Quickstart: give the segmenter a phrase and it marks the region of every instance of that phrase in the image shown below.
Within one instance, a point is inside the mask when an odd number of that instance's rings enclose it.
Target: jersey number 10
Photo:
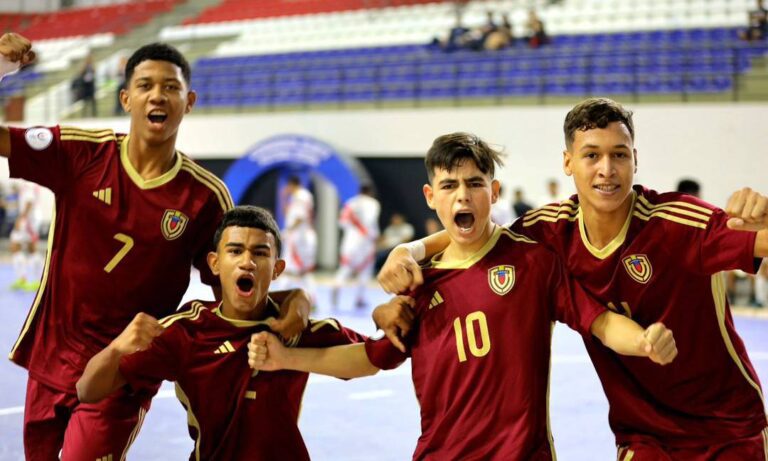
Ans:
[[[453,325],[455,334],[459,362],[466,362],[467,356],[464,340],[464,330],[466,330],[467,344],[470,353],[475,357],[479,358],[487,355],[491,348],[491,344],[487,322],[485,314],[481,311],[476,311],[466,316],[463,323],[460,317],[455,318]],[[475,331],[475,323],[480,332],[479,345],[478,343]]]

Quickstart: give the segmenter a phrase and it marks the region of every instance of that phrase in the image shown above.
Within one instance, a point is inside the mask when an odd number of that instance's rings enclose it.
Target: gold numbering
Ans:
[[[105,272],[110,273],[117,265],[127,254],[131,250],[134,245],[134,240],[129,236],[125,234],[119,233],[115,234],[113,238],[123,243],[123,246],[104,268]]]

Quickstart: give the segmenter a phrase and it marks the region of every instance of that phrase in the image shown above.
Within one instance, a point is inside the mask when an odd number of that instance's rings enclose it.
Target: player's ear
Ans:
[[[217,252],[209,252],[207,258],[207,262],[211,271],[215,276],[219,276],[220,272],[219,267],[219,260]]]
[[[187,94],[187,103],[185,109],[185,113],[190,113],[196,101],[197,97],[196,91],[190,90]]]
[[[429,208],[434,210],[435,208],[433,204],[433,190],[430,184],[424,184],[423,189],[423,193]]]
[[[500,195],[500,186],[501,186],[499,181],[495,179],[493,179],[491,185],[491,190],[492,194],[491,199],[491,203],[494,204],[496,203]]]
[[[633,153],[634,169],[634,173],[637,173],[637,162],[638,164],[637,157],[637,149],[634,149],[633,147]]]
[[[130,112],[130,99],[128,93],[125,89],[121,89],[119,95],[119,99],[122,107],[125,112],[128,113]]]
[[[282,259],[277,259],[275,262],[274,268],[272,276],[272,280],[274,280],[281,275],[285,268],[285,261]]]
[[[564,173],[568,176],[572,175],[571,163],[572,159],[572,155],[568,150],[564,150],[563,153],[563,169]]]

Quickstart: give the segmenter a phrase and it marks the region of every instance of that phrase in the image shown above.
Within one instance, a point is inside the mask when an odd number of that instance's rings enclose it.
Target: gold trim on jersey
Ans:
[[[648,221],[652,218],[662,218],[677,223],[703,229],[707,227],[712,211],[699,206],[680,201],[668,202],[657,204],[651,204],[645,197],[641,195],[633,211],[634,216],[644,221]]]
[[[556,222],[561,219],[566,219],[571,222],[577,220],[577,212],[580,207],[574,202],[570,200],[564,200],[559,205],[547,205],[534,210],[531,210],[525,213],[523,219],[523,227],[528,227],[540,221],[551,222]]]
[[[193,302],[190,309],[186,310],[170,315],[159,320],[159,323],[165,328],[169,327],[178,320],[187,319],[194,321],[198,319],[201,313],[206,307],[202,303],[198,302]]]
[[[49,275],[51,262],[52,248],[55,234],[56,212],[55,203],[52,210],[51,223],[49,229],[46,256],[40,286],[37,292],[33,303],[29,311],[23,327],[8,356],[9,360],[13,360],[15,353],[21,342],[27,333],[36,314],[46,287]]]
[[[439,253],[433,257],[427,267],[439,269],[466,269],[470,267],[487,255],[494,247],[503,234],[514,241],[524,243],[537,243],[528,238],[513,232],[501,226],[495,226],[491,236],[485,244],[476,252],[467,258],[461,261],[451,261],[447,262],[438,259],[444,252]]]
[[[599,259],[604,259],[608,257],[620,247],[625,241],[630,225],[632,219],[633,213],[629,212],[622,227],[618,234],[603,248],[599,249],[589,242],[586,229],[584,222],[583,210],[580,206],[578,210],[579,231],[582,241],[587,250],[594,256]],[[637,194],[634,190],[632,193],[632,203],[629,210],[633,209],[637,198]]]
[[[134,442],[143,424],[147,411],[141,406],[139,410],[138,420],[136,425],[131,433],[126,445],[120,457],[120,461],[125,461],[129,449]]]
[[[226,317],[221,310],[223,302],[222,301],[213,311],[216,315],[234,326],[241,328],[245,328],[260,325],[268,325],[269,321],[275,319],[275,317],[271,315],[262,320],[243,320]],[[266,312],[273,310],[279,313],[279,308],[277,308],[277,304],[269,297],[267,297],[267,301]]]
[[[549,444],[552,457],[552,461],[557,461],[555,446],[551,428],[550,407],[551,376],[552,362],[551,354],[553,333],[555,326],[555,322],[550,322],[550,352],[549,367],[546,398],[546,415],[547,435],[547,439]]]
[[[182,161],[181,170],[186,171],[203,184],[213,191],[217,198],[222,209],[226,211],[234,207],[233,201],[226,185],[217,177],[212,173],[181,154]]]
[[[627,447],[617,447],[617,461],[630,461],[634,458],[635,452]]]
[[[763,442],[764,448],[765,461],[768,461],[768,427],[762,431]]]
[[[746,380],[756,391],[761,401],[763,401],[763,396],[759,385],[750,377],[745,368],[734,347],[731,339],[728,334],[725,323],[726,313],[726,292],[723,273],[718,273],[711,276],[711,287],[715,305],[718,322],[723,341],[728,352]]]
[[[175,178],[177,174],[181,169],[183,161],[182,156],[178,151],[174,151],[175,161],[170,170],[155,178],[147,180],[140,175],[130,161],[128,153],[128,147],[130,136],[125,136],[120,144],[120,157],[121,163],[125,171],[134,184],[141,189],[145,190],[159,187],[166,184]]]
[[[90,129],[83,129],[72,127],[60,127],[60,141],[81,141],[97,143],[102,143],[110,141],[117,141],[116,135],[112,129],[102,129],[98,130]]]
[[[200,461],[200,444],[202,437],[200,425],[193,411],[188,397],[178,383],[177,381],[175,384],[175,392],[177,397],[187,411],[187,415],[188,425],[194,427],[197,431],[197,436],[195,440],[195,451],[194,449],[195,460]]]
[[[310,331],[313,333],[317,331],[324,326],[329,325],[337,331],[341,330],[340,326],[336,320],[331,318],[322,319],[318,320],[311,319],[309,320],[310,326]]]
[[[249,390],[245,392],[244,397],[246,399],[255,400],[257,396],[257,392],[253,390]]]

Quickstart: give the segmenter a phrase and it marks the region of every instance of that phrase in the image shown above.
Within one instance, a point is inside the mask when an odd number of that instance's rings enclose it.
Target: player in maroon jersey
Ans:
[[[9,158],[10,175],[35,182],[54,191],[56,211],[52,224],[41,287],[9,358],[29,370],[25,412],[24,440],[26,457],[30,461],[58,459],[60,450],[64,460],[119,458],[125,453],[139,429],[153,392],[131,395],[121,393],[97,405],[78,405],[75,384],[89,358],[110,343],[140,311],[159,317],[174,313],[188,285],[192,264],[200,270],[203,283],[218,285],[204,261],[221,217],[232,205],[228,190],[221,181],[174,148],[180,121],[195,103],[195,93],[189,89],[190,69],[182,54],[168,45],[152,44],[137,50],[126,65],[127,88],[120,95],[124,107],[131,115],[130,135],[117,134],[110,130],[85,130],[64,127],[0,128],[0,155]],[[0,72],[7,73],[30,60],[30,42],[14,33],[0,37]],[[287,321],[296,325],[281,332],[287,336],[304,327],[295,314]],[[308,298],[300,295],[301,310],[308,310]]]
[[[301,401],[309,374],[300,372],[254,373],[248,366],[247,343],[255,332],[269,330],[267,319],[279,316],[278,306],[268,296],[269,285],[284,270],[285,262],[279,258],[281,244],[278,228],[273,218],[263,209],[251,206],[239,206],[227,212],[216,234],[216,252],[209,253],[208,262],[213,272],[221,281],[224,299],[220,302],[192,301],[183,311],[159,321],[146,314],[139,313],[127,328],[106,348],[91,359],[77,385],[79,399],[85,402],[96,402],[125,385],[132,393],[154,388],[163,380],[175,381],[178,397],[188,412],[189,431],[196,444],[190,460],[227,460],[238,461],[309,460],[308,454],[297,425]],[[333,318],[321,321],[311,321],[307,328],[288,341],[291,346],[323,347],[364,341],[364,337],[351,330],[342,328]]]
[[[417,323],[408,341],[410,348],[407,354],[396,349],[388,339],[326,349],[285,349],[275,337],[259,333],[252,343],[250,358],[253,367],[268,370],[284,368],[348,377],[370,374],[378,368],[389,369],[399,366],[408,356],[412,357],[413,382],[421,410],[422,431],[413,458],[417,460],[554,460],[554,454],[547,413],[551,333],[554,320],[562,321],[586,336],[596,335],[609,347],[620,353],[649,357],[664,365],[677,354],[670,330],[657,323],[644,330],[633,321],[606,310],[567,278],[556,255],[532,240],[498,226],[490,220],[491,205],[499,196],[499,182],[494,179],[494,164],[500,162],[499,154],[477,137],[460,132],[437,137],[425,160],[430,183],[424,186],[424,196],[449,233],[451,242],[440,256],[431,261],[424,273],[426,282],[413,293]]]
[[[766,417],[760,384],[744,345],[735,330],[720,271],[738,269],[754,273],[759,265],[759,258],[768,256],[768,198],[746,188],[732,196],[725,211],[691,196],[673,192],[661,194],[633,184],[637,159],[631,113],[615,102],[607,99],[588,99],[572,109],[565,120],[564,172],[573,177],[578,194],[569,200],[530,211],[510,229],[548,246],[567,262],[569,273],[589,292],[612,309],[638,321],[642,326],[660,320],[675,332],[680,356],[672,366],[653,372],[646,362],[616,355],[587,336],[584,342],[600,377],[610,405],[609,420],[617,442],[620,460],[766,460]],[[421,275],[406,251],[399,250],[382,274],[389,288],[396,290],[417,282]],[[428,243],[428,254],[439,250],[448,239],[444,235]],[[390,324],[391,309],[377,312],[378,321]]]

